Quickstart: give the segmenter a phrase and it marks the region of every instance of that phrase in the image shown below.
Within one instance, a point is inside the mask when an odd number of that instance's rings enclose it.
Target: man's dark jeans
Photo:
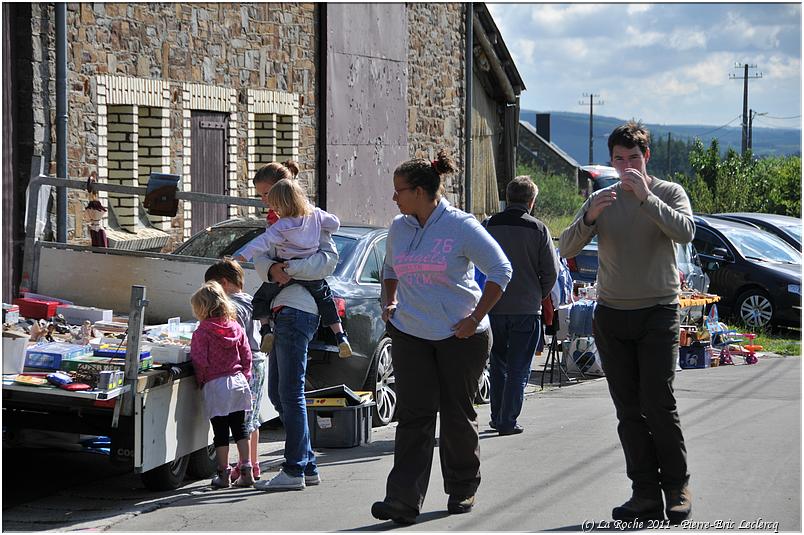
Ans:
[[[631,479],[634,494],[650,498],[660,496],[661,489],[679,489],[688,482],[686,450],[673,391],[673,384],[678,356],[679,334],[679,305],[660,305],[640,310],[617,310],[598,304],[593,321],[593,331],[619,422],[618,431],[625,455],[627,476]]]
[[[530,376],[532,358],[541,336],[541,327],[540,316],[533,314],[491,314],[490,318],[493,340],[490,358],[490,386],[491,420],[499,431],[510,431],[515,426],[523,404],[524,390]]]

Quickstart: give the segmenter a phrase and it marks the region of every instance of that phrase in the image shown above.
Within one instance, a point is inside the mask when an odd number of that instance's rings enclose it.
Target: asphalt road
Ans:
[[[323,483],[300,492],[265,493],[249,489],[211,490],[207,481],[191,483],[176,491],[157,494],[144,491],[134,474],[114,475],[59,491],[47,496],[3,509],[3,530],[92,529],[119,531],[383,531],[390,528],[412,531],[580,531],[589,527],[616,529],[623,526],[606,525],[612,507],[624,501],[630,494],[617,434],[614,413],[604,379],[528,395],[520,422],[526,429],[522,435],[500,437],[488,429],[488,406],[478,407],[481,436],[482,482],[472,514],[448,515],[436,454],[429,492],[417,525],[403,528],[371,518],[370,503],[383,497],[386,477],[393,463],[393,427],[375,429],[372,444],[358,448],[321,450],[319,460]],[[675,386],[688,450],[695,525],[686,526],[700,530],[722,527],[734,532],[741,527],[760,532],[778,522],[778,531],[801,531],[801,359],[765,357],[756,366],[741,365],[679,372]],[[263,433],[260,455],[261,465],[271,471],[281,455],[281,433]],[[7,482],[5,472],[9,458],[4,455],[4,500],[15,488],[14,482]],[[81,477],[68,469],[50,471],[50,478]]]

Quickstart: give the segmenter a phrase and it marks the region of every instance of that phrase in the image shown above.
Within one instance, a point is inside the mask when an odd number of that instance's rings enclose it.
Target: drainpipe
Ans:
[[[323,210],[327,209],[327,178],[328,174],[327,165],[327,51],[328,42],[327,5],[324,1],[316,5],[318,12],[318,34],[319,38],[317,76],[317,97],[316,101],[318,133],[317,137],[318,151],[317,174],[317,206]]]
[[[55,8],[56,12],[56,114],[57,123],[56,127],[57,149],[57,178],[68,179],[67,164],[67,122],[68,118],[67,101],[67,48],[66,25],[66,3],[57,3]],[[67,242],[67,191],[65,186],[57,186],[57,241],[63,243]]]
[[[465,7],[466,48],[465,53],[465,89],[466,98],[465,121],[465,183],[464,188],[465,212],[472,214],[472,190],[471,186],[472,168],[472,107],[473,91],[472,91],[473,79],[473,6],[471,2],[466,2]]]

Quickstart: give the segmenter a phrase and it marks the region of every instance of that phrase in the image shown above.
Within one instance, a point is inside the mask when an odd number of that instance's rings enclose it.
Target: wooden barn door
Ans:
[[[226,194],[228,129],[228,114],[224,113],[193,110],[191,116],[192,120],[191,141],[191,191],[221,195]],[[227,218],[227,206],[222,204],[202,203],[193,203],[192,208],[192,234],[198,232]]]

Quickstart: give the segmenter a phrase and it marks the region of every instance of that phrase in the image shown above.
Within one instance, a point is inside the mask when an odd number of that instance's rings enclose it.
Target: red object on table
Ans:
[[[57,314],[57,307],[63,303],[55,301],[44,301],[31,298],[18,298],[14,300],[13,304],[18,305],[20,310],[19,312],[21,316],[34,319],[49,319]]]

